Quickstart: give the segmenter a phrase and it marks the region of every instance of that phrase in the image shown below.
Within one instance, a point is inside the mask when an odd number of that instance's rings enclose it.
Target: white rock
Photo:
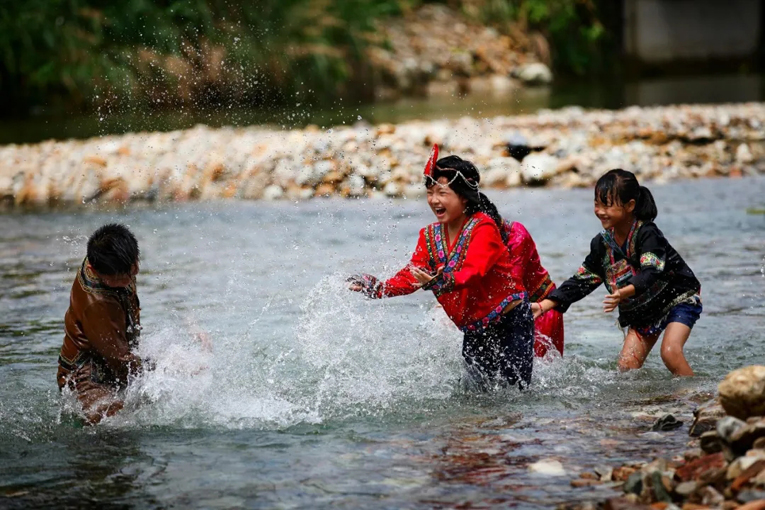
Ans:
[[[548,476],[564,476],[566,473],[561,463],[556,460],[541,460],[528,466],[528,471]]]
[[[279,185],[272,184],[265,188],[263,192],[263,200],[277,200],[282,198],[284,194],[284,190]]]
[[[312,167],[307,165],[303,165],[298,171],[295,180],[296,183],[302,186],[311,182],[315,182],[313,179],[314,171]]]
[[[534,84],[548,84],[552,82],[553,76],[551,71],[545,64],[539,63],[530,63],[532,64],[527,64],[519,68],[516,72],[516,76],[522,81],[527,84],[533,85]]]
[[[504,184],[506,181],[508,176],[508,172],[505,168],[499,167],[495,167],[490,169],[485,172],[481,179],[481,186],[495,186],[498,184]]]
[[[515,158],[507,157],[498,157],[490,160],[486,166],[487,170],[481,179],[481,185],[489,186],[502,185],[512,187],[520,184],[521,174],[521,164]]]
[[[728,414],[744,420],[751,416],[762,416],[765,412],[765,366],[759,365],[754,365],[731,371],[718,386],[721,404]]]
[[[513,81],[509,77],[501,75],[492,75],[491,79],[491,83],[493,91],[500,94],[509,92],[515,88]]]
[[[334,169],[334,162],[326,160],[322,160],[317,162],[314,166],[314,178],[317,181],[321,180],[325,175]]]
[[[522,174],[524,182],[545,182],[554,176],[558,167],[559,163],[558,159],[545,153],[533,153],[524,158],[522,165]]]
[[[393,181],[389,181],[384,187],[383,192],[386,196],[391,197],[398,197],[401,193],[401,189],[398,183]]]
[[[751,163],[754,159],[751,153],[747,144],[743,143],[737,147],[736,151],[735,158],[738,163],[746,164]]]
[[[521,171],[519,165],[519,168],[510,172],[507,177],[505,184],[506,187],[511,188],[520,186],[522,183],[522,176]]]
[[[347,180],[350,196],[360,196],[364,194],[365,188],[365,182],[363,178],[359,175],[353,174],[348,177]]]

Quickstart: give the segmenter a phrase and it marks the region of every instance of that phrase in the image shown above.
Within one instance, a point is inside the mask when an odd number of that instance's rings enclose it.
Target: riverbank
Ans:
[[[733,371],[719,384],[719,397],[696,409],[689,433],[693,439],[688,445],[694,447],[671,459],[659,456],[650,462],[631,463],[617,467],[597,470],[595,474],[586,472],[571,483],[574,488],[608,483],[622,489],[627,496],[609,499],[602,507],[608,510],[624,509],[637,510],[694,510],[706,508],[753,510],[765,510],[765,401],[765,366],[753,365]],[[672,430],[683,426],[671,414],[654,423],[654,430]],[[593,508],[592,504],[565,507],[573,509]]]
[[[211,129],[202,125],[189,130],[109,136],[80,141],[52,141],[31,145],[0,146],[0,197],[7,206],[78,206],[91,203],[124,203],[152,201],[216,200],[225,198],[302,200],[335,195],[347,197],[415,197],[422,194],[421,171],[432,144],[439,143],[443,155],[453,153],[474,161],[482,172],[482,187],[503,189],[525,186],[590,187],[605,170],[618,167],[633,171],[644,181],[662,182],[679,179],[705,177],[739,177],[765,173],[765,103],[694,105],[590,111],[575,107],[523,116],[411,122],[373,126],[363,122],[324,130],[315,126],[287,131],[260,127]]]

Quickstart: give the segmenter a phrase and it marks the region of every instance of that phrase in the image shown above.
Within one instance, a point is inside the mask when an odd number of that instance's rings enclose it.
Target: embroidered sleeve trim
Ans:
[[[367,274],[363,274],[352,277],[362,288],[362,294],[369,298],[378,299],[383,297],[383,284],[374,276]]]
[[[444,273],[438,277],[433,279],[422,287],[425,290],[432,290],[437,298],[438,297],[446,293],[451,292],[454,288],[455,282],[453,274],[449,273]]]
[[[662,272],[665,266],[665,261],[654,254],[650,252],[646,252],[640,256],[640,263],[641,267],[653,267]]]
[[[594,284],[599,284],[603,282],[602,278],[595,273],[591,271],[583,265],[582,265],[573,276],[575,279],[588,282]]]
[[[531,291],[529,299],[532,303],[540,301],[549,295],[555,287],[549,275],[549,273],[536,288],[532,291]]]

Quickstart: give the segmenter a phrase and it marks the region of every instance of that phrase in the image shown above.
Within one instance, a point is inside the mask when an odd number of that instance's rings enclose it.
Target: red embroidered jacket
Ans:
[[[542,267],[535,243],[527,230],[521,223],[504,221],[503,230],[508,239],[507,244],[513,264],[519,272],[525,289],[528,293],[530,302],[538,302],[546,298],[556,287],[552,281],[547,270]]]
[[[443,266],[443,274],[428,285],[452,321],[463,331],[472,331],[483,328],[500,317],[503,309],[511,302],[524,297],[525,293],[519,268],[513,265],[507,248],[494,221],[488,215],[479,212],[470,217],[464,226],[458,239],[449,246],[446,231],[439,222],[420,230],[419,240],[409,265],[385,282],[378,282],[372,277],[365,277],[364,285],[367,295],[374,298],[393,297],[412,293],[420,288],[419,283],[409,270],[412,266],[434,273]]]

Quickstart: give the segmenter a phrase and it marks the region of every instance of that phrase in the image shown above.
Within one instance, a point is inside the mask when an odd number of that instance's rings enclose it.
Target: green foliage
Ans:
[[[603,58],[610,53],[608,48],[609,40],[607,31],[604,26],[603,19],[611,15],[607,0],[596,1],[592,0],[459,0],[463,10],[483,23],[495,26],[501,30],[509,32],[514,26],[524,32],[533,31],[541,33],[549,43],[551,49],[553,64],[558,71],[580,75],[600,69],[603,65]]]
[[[388,17],[397,16],[427,0],[85,0],[0,0],[0,110],[26,113],[31,106],[78,108],[151,107],[255,106],[274,104],[329,101],[339,98],[370,99],[373,75],[363,51],[369,43],[385,45],[373,28]],[[597,65],[599,52],[607,39],[594,0],[448,0],[450,4],[504,31],[538,31],[551,43],[553,62],[559,70],[582,74]]]
[[[316,98],[335,98],[363,78],[365,63],[362,52],[376,20],[399,13],[410,6],[406,0],[123,0],[118,2],[97,0],[0,0],[0,106],[9,107],[47,102],[59,95],[82,106],[124,103],[158,105],[192,103],[196,108],[207,103],[224,104],[234,101],[256,104],[281,101],[297,93]]]

